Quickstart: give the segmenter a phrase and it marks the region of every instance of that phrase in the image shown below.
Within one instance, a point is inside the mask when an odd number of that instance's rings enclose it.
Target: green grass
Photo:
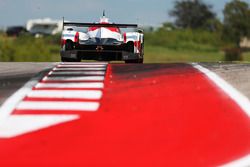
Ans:
[[[145,35],[145,39],[146,43],[155,46],[160,46],[174,50],[181,50],[179,51],[186,50],[196,51],[207,52],[214,52],[220,50],[222,46],[225,46],[225,43],[222,41],[221,36],[219,32],[212,32],[201,30],[196,30],[196,31],[188,29],[183,30],[179,30],[167,31],[163,29],[159,29],[158,31],[147,33]]]
[[[27,35],[24,36],[16,38],[9,38],[5,36],[1,36],[0,39],[0,61],[9,61],[24,62],[29,61],[38,62],[42,62],[46,61],[48,62],[59,61],[60,57],[59,56],[60,45],[59,47],[58,37],[55,36],[53,37],[35,38],[31,36]]]
[[[243,53],[243,60],[246,62],[250,62],[250,52],[247,52]]]
[[[163,47],[158,47],[150,45],[146,45],[145,48],[145,63],[157,63],[176,62],[214,62],[223,61],[224,59],[224,53],[222,52],[217,51],[217,52],[194,51],[186,50],[175,50]]]
[[[224,54],[221,50],[226,47],[230,47],[231,44],[225,43],[221,38],[220,32],[212,32],[201,30],[196,30],[196,31],[188,29],[180,30],[167,31],[162,28],[154,32],[146,33],[145,36],[145,44],[146,42],[145,51],[145,62],[147,63],[151,62],[155,63],[166,62],[216,62],[225,60]]]

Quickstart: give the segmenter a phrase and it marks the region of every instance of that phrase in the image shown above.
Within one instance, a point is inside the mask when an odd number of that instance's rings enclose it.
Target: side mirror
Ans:
[[[138,29],[137,32],[139,33],[143,33],[143,30],[142,29]]]

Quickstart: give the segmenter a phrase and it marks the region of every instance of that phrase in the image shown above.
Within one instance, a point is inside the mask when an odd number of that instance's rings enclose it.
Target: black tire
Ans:
[[[75,58],[75,62],[81,62],[81,59],[78,55],[76,60]]]
[[[81,62],[81,59],[79,58],[76,59],[68,58],[61,57],[61,61],[64,62]]]
[[[72,62],[72,59],[68,58],[61,57],[61,61],[64,62]]]
[[[144,60],[142,57],[140,60],[139,58],[139,63],[142,64],[143,64]]]
[[[125,60],[125,63],[128,64],[142,64],[143,63],[143,59],[137,59],[135,60]]]
[[[142,43],[141,50],[141,58],[133,60],[125,60],[125,63],[127,64],[131,63],[129,64],[142,64],[144,60],[143,56],[144,58],[144,46]],[[134,50],[134,43],[132,42],[128,42],[127,45],[127,50],[128,52],[132,52],[133,54]]]
[[[73,42],[69,40],[67,40],[65,46],[65,50],[68,51],[75,49],[74,48]]]
[[[141,47],[141,56],[143,60],[144,54],[144,44],[142,44]]]
[[[141,63],[142,64],[144,60],[144,44],[142,44],[141,47],[141,53],[140,54],[141,58],[139,59],[139,63]]]
[[[134,50],[134,42],[130,41],[131,42],[128,42],[126,46],[126,50],[129,52],[132,52],[133,54]]]

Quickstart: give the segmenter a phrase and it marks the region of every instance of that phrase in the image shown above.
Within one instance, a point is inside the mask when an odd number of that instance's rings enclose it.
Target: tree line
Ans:
[[[223,40],[227,40],[233,42],[236,48],[240,48],[240,43],[243,37],[250,37],[250,8],[248,3],[244,1],[240,0],[233,0],[227,3],[226,4],[223,11],[224,18],[221,20],[219,19],[213,10],[213,6],[204,2],[203,0],[176,0],[174,3],[174,8],[168,14],[176,19],[175,20],[173,27],[181,29],[191,29],[195,30],[200,29],[211,31],[221,31],[222,36]],[[169,26],[169,24],[164,24]]]

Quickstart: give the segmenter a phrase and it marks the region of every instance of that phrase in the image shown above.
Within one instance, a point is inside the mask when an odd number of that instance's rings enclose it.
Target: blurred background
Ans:
[[[84,22],[97,22],[105,8],[106,14],[114,23],[137,23],[140,27],[144,29],[145,37],[145,63],[152,63],[175,62],[207,62],[230,61],[250,61],[250,0],[149,0],[93,0],[89,1],[83,0],[74,0],[70,1],[66,0],[55,1],[47,0],[0,0],[0,61],[26,61],[39,62],[60,61],[59,50],[60,52],[60,42],[62,27],[62,17],[69,21]]]

